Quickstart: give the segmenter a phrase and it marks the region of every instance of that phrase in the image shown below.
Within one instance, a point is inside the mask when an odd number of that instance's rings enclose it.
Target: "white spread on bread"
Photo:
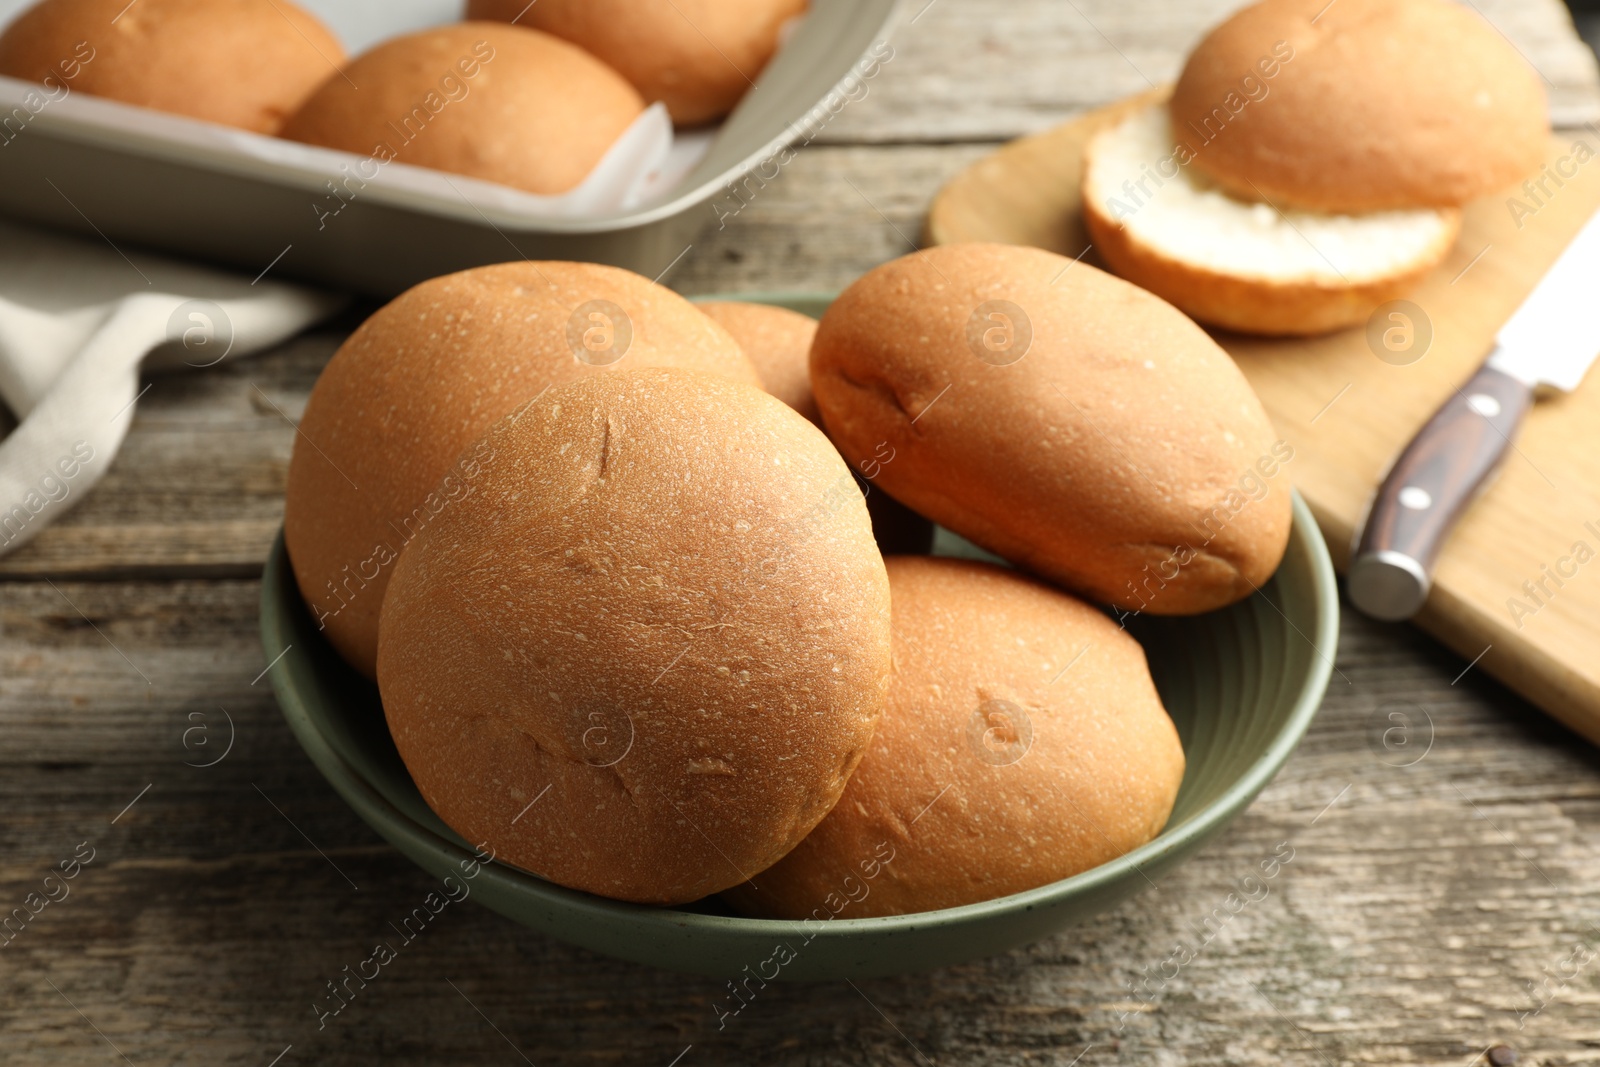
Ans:
[[[1181,262],[1230,275],[1275,280],[1313,280],[1345,285],[1402,271],[1429,254],[1455,225],[1450,212],[1426,209],[1384,211],[1358,215],[1318,213],[1263,201],[1249,202],[1228,194],[1193,167],[1180,165],[1173,152],[1174,139],[1166,106],[1152,105],[1096,138],[1085,180],[1086,196],[1140,241]]]

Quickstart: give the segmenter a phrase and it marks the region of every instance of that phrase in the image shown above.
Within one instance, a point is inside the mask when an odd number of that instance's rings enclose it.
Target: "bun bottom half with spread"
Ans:
[[[1099,255],[1120,276],[1164,298],[1200,322],[1245,333],[1288,336],[1318,334],[1364,322],[1373,309],[1412,290],[1445,258],[1459,237],[1462,212],[1453,206],[1400,208],[1360,214],[1329,213],[1241,198],[1208,178],[1194,163],[1183,164],[1166,105],[1157,103],[1097,135],[1087,148],[1083,186],[1084,223]]]
[[[642,369],[597,376],[556,388],[495,428],[487,438],[493,454],[468,494],[439,516],[401,554],[384,600],[376,666],[385,715],[401,756],[430,807],[466,840],[489,843],[499,858],[564,886],[628,901],[665,904],[690,902],[744,881],[785,855],[832,809],[871,739],[890,680],[889,585],[856,481],[821,432],[776,399],[751,386],[688,371]]]
[[[1161,831],[1172,809],[1186,763],[1178,736],[1158,697],[1139,644],[1098,610],[1021,574],[984,563],[925,557],[892,557],[886,563],[894,606],[893,676],[887,705],[866,755],[831,814],[779,863],[723,896],[746,914],[785,919],[875,917],[955,907],[1032,889],[1082,872],[1142,845]]]

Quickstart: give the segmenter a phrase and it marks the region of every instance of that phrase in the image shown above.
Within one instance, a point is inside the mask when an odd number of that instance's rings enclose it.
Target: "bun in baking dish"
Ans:
[[[1193,165],[1240,197],[1326,213],[1359,213],[1458,206],[1514,183],[1541,166],[1548,140],[1547,102],[1538,77],[1507,40],[1468,5],[1440,0],[1265,0],[1241,10],[1212,30],[1190,55],[1171,98],[1172,127],[1194,152]]]
[[[645,369],[592,377],[554,390],[496,428],[484,441],[491,454],[473,493],[441,516],[401,555],[383,607],[377,675],[391,733],[424,798],[450,827],[503,859],[562,885],[624,900],[663,904],[688,902],[743,881],[786,854],[833,806],[866,747],[885,699],[889,675],[889,587],[855,480],[819,430],[759,388],[689,371]]]
[[[822,317],[812,351],[813,388],[829,434],[856,469],[875,469],[875,483],[919,513],[998,555],[1084,595],[1128,610],[1177,615],[1211,610],[1247,596],[1274,572],[1286,547],[1290,526],[1289,445],[1277,440],[1261,404],[1232,360],[1205,332],[1165,301],[1089,265],[1037,249],[993,244],[956,244],[918,252],[879,266],[848,287]]]
[[[508,21],[546,31],[587,49],[626,77],[647,100],[664,102],[676,124],[690,126],[710,122],[726,115],[746,92],[776,51],[782,24],[806,11],[807,0],[543,0],[531,5],[524,0],[468,0],[467,18]]]
[[[318,378],[299,424],[286,489],[285,540],[300,591],[333,645],[347,661],[371,678],[375,670],[380,603],[401,550],[442,513],[473,492],[484,458],[462,456],[501,417],[552,385],[638,366],[669,366],[720,374],[755,385],[759,379],[731,336],[682,297],[627,270],[597,265],[546,261],[494,265],[436,278],[416,286],[376,312],[346,340]]]
[[[42,0],[15,18],[0,36],[0,74],[256,132],[271,135],[346,58],[342,45],[324,24],[290,0],[138,0]]]
[[[882,916],[956,907],[1035,888],[1097,866],[1147,842],[1159,833],[1171,812],[1186,764],[1177,733],[1160,702],[1138,642],[1095,608],[1018,573],[983,563],[924,557],[892,557],[886,561],[894,607],[893,674],[888,702],[869,748],[833,811],[782,861],[726,895],[746,913],[785,919]]]
[[[298,141],[464,175],[543,195],[561,194],[579,185],[645,108],[642,98],[622,77],[582,49],[537,30],[487,21],[437,27],[387,41],[352,61],[342,74],[328,79],[283,128],[282,136]]]

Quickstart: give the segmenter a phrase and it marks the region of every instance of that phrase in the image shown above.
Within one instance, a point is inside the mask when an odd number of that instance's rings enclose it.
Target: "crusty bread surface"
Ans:
[[[1158,297],[1093,267],[1037,248],[959,243],[915,253],[875,268],[845,290],[824,315],[812,350],[813,387],[830,436],[854,466],[892,455],[878,466],[876,483],[918,512],[1029,570],[1097,600],[1130,610],[1180,614],[1211,610],[1249,595],[1274,572],[1286,547],[1290,521],[1290,446],[1277,440],[1259,401],[1232,360],[1192,321]]]
[[[650,101],[662,101],[677,124],[689,126],[710,122],[727,114],[748,90],[777,49],[783,24],[806,10],[806,0],[543,0],[531,5],[524,0],[468,0],[468,18],[508,21],[546,31],[583,47],[620,72]]]
[[[1243,198],[1321,212],[1360,213],[1417,208],[1456,207],[1510,185],[1541,167],[1548,138],[1547,103],[1539,76],[1505,38],[1468,4],[1439,0],[1264,0],[1241,10],[1212,30],[1191,53],[1171,98],[1172,127],[1194,153],[1194,165]]]
[[[706,374],[649,368],[587,378],[554,390],[492,430],[478,490],[442,515],[401,556],[383,608],[377,673],[388,723],[402,756],[429,805],[466,840],[487,843],[497,857],[563,885],[625,900],[663,904],[689,902],[750,878],[785,854],[832,808],[870,740],[890,680],[889,587],[858,487],[820,430],[760,389]]]
[[[393,161],[465,175],[541,195],[558,195],[578,186],[645,108],[642,98],[620,75],[579,47],[537,30],[491,22],[471,22],[428,29],[384,42],[351,62],[342,74],[329,78],[284,126],[282,137],[354,153],[385,163]]]
[[[724,326],[734,337],[756,368],[767,390],[813,422],[821,424],[811,388],[809,374],[809,350],[816,331],[816,320],[798,312],[776,306],[738,301],[714,301],[696,304],[701,310]]]

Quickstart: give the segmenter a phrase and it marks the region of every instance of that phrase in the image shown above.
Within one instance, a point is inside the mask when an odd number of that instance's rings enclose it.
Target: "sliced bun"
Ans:
[[[544,195],[561,194],[580,184],[645,107],[642,98],[621,76],[580,48],[538,30],[481,21],[440,27],[386,41],[351,62],[343,75],[330,78],[285,125],[281,135],[289,139],[473,177]]]
[[[1140,645],[1098,610],[1023,576],[988,564],[927,557],[897,557],[886,560],[894,606],[894,671],[889,700],[868,751],[832,813],[779,863],[727,895],[747,913],[786,919],[884,916],[953,907],[1020,892],[1072,876],[1141,846],[1159,833],[1170,814],[1186,765],[1179,738],[1155,690]]]
[[[1192,321],[1158,297],[1097,269],[1042,250],[994,244],[956,244],[918,252],[875,268],[847,288],[822,317],[812,351],[813,387],[830,436],[858,471],[877,462],[875,483],[921,514],[1014,563],[1101,601],[1132,610],[1176,615],[1211,610],[1249,595],[1277,569],[1290,529],[1289,445],[1278,441],[1257,397],[1227,354]]]
[[[1409,291],[1444,258],[1460,233],[1461,215],[1457,208],[1393,210],[1353,216],[1317,213],[1240,200],[1181,161],[1166,108],[1157,103],[1095,136],[1087,147],[1083,185],[1085,222],[1096,250],[1119,275],[1164,298],[1200,322],[1243,332],[1270,334],[1314,334],[1364,322],[1374,308]]]
[[[1537,75],[1500,33],[1467,5],[1441,0],[1265,0],[1235,14],[1212,31],[1192,52],[1171,98],[1172,125],[1194,154],[1194,165],[1242,197],[1318,211],[1350,213],[1456,206],[1498,190],[1540,168],[1548,142],[1546,99]]]
[[[794,311],[770,305],[734,301],[701,303],[697,305],[705,313],[723,325],[738,342],[759,373],[766,389],[812,422],[820,424],[820,417],[812,392],[809,374],[809,350],[816,331],[816,320]]]
[[[782,24],[805,11],[808,0],[543,0],[531,5],[524,0],[468,0],[467,18],[505,21],[542,30],[579,45],[616,69],[650,101],[663,101],[676,124],[689,126],[710,122],[730,112],[776,51]]]
[[[730,335],[680,296],[631,272],[607,266],[558,262],[520,262],[470,270],[421,283],[378,311],[344,342],[316,383],[299,425],[289,469],[285,510],[285,539],[301,593],[336,649],[369,678],[375,668],[380,603],[400,550],[440,514],[474,491],[474,474],[457,459],[499,419],[552,385],[635,366],[670,366],[719,374],[754,385],[760,380]],[[621,309],[623,320],[608,324],[601,300]],[[610,341],[610,351],[588,347]]]
[[[440,516],[400,557],[384,606],[377,667],[385,713],[399,751],[428,804],[467,841],[488,843],[498,858],[563,885],[625,900],[664,904],[688,902],[744,881],[784,855],[833,807],[869,742],[886,697],[890,665],[889,587],[858,488],[822,432],[757,387],[682,371],[646,369],[594,377],[553,391],[490,433],[477,490]]]
[[[18,16],[0,36],[0,75],[16,78],[266,134],[277,133],[284,122],[346,59],[342,45],[322,21],[288,0],[90,0],[42,0]]]

